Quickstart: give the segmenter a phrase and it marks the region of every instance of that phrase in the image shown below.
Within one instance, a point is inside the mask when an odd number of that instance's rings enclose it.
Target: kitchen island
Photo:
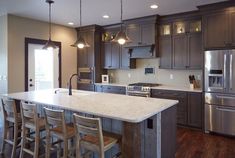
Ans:
[[[49,107],[55,109],[62,109],[66,110],[66,121],[72,121],[72,114],[77,113],[88,116],[102,118],[103,129],[109,131],[122,135],[122,158],[174,158],[176,142],[176,105],[178,101],[173,100],[128,96],[124,95],[110,94],[73,90],[73,96],[68,96],[68,90],[63,89],[51,90],[47,90],[26,92],[7,94],[2,97],[8,97],[17,100],[29,101],[38,104],[38,112],[43,115],[42,107]],[[118,149],[117,148],[110,152],[116,153]],[[112,153],[107,153],[107,157],[110,158]]]

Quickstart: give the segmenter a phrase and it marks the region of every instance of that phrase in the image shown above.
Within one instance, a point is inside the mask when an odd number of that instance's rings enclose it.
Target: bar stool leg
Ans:
[[[19,128],[17,123],[14,123],[14,132],[13,145],[12,153],[11,158],[15,158],[16,156],[16,150],[18,141],[17,137],[18,139],[18,128]]]
[[[51,145],[50,138],[50,134],[51,133],[47,132],[46,137],[46,158],[50,158],[50,151]]]
[[[64,139],[64,147],[63,154],[63,158],[67,158],[68,156],[68,140],[66,139]]]
[[[77,141],[76,144],[76,158],[83,158],[81,156],[80,145],[79,141]]]
[[[6,142],[5,144],[5,139],[7,139],[7,136],[8,124],[5,120],[4,122],[4,126],[3,135],[3,139],[0,153],[3,154],[5,150],[5,146]]]
[[[36,130],[35,133],[35,143],[34,154],[34,158],[38,158],[39,152],[39,146],[40,138],[40,134],[39,130]]]
[[[23,126],[22,131],[22,136],[21,145],[20,158],[23,158],[24,156],[24,150],[23,149],[25,148],[26,134],[26,130]]]

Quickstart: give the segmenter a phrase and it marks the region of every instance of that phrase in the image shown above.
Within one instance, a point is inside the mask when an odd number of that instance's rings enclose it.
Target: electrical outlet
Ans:
[[[173,80],[174,78],[173,74],[170,74],[170,79]]]
[[[131,78],[131,74],[129,72],[128,74],[128,78]]]
[[[2,78],[2,80],[6,81],[7,80],[7,76],[5,75],[3,75]]]

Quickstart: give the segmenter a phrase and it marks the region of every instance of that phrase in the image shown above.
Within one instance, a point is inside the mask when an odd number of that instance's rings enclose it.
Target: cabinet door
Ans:
[[[152,97],[157,98],[168,99],[172,99],[177,100],[180,102],[177,105],[177,123],[181,125],[187,125],[187,93],[185,92],[174,91],[158,90],[153,90],[151,96]]]
[[[145,25],[141,25],[141,44],[144,45],[150,45],[155,44],[155,24],[143,24]]]
[[[94,59],[95,61],[94,56],[94,33],[91,31],[87,32],[86,33],[85,39],[86,41],[89,45],[89,47],[85,48],[87,52],[86,51],[87,55],[87,66],[90,67],[94,67]]]
[[[102,85],[95,85],[95,92],[103,92],[102,87]]]
[[[102,89],[104,93],[108,93],[121,94],[126,94],[126,88],[125,87],[117,86],[103,86],[103,89]]]
[[[182,35],[177,35],[173,36],[173,68],[176,69],[185,69],[187,68],[188,56],[187,38],[187,37],[188,36],[184,34]]]
[[[190,69],[202,69],[203,61],[203,53],[202,38],[202,34],[200,33],[192,33],[188,35],[188,54],[189,52],[188,56],[189,58],[188,65]]]
[[[188,93],[188,125],[194,127],[198,128],[202,128],[202,124],[203,120],[202,122],[203,115],[201,114],[203,114],[202,110],[203,112],[202,98],[202,94],[200,93]]]
[[[126,31],[127,35],[130,39],[132,42],[126,45],[131,46],[135,46],[140,44],[141,42],[141,34],[140,25],[136,24],[132,24],[128,26],[127,25]]]
[[[112,46],[111,51],[112,49],[111,53],[112,51],[111,58],[111,64],[112,62],[111,67],[113,69],[118,69],[120,66],[120,62],[119,64],[120,58],[120,45],[117,43],[112,43]]]
[[[78,67],[87,67],[87,53],[86,49],[78,49],[78,54],[77,59],[78,57],[77,61],[78,59]]]
[[[228,42],[228,16],[227,12],[218,12],[214,13],[208,14],[203,17],[204,29],[204,45],[206,49],[226,47],[226,46]]]
[[[233,46],[234,48],[235,44],[235,11],[232,11],[230,14],[230,34],[231,38],[230,36],[230,42],[231,46]]]
[[[120,53],[120,68],[123,69],[132,69],[136,68],[136,59],[134,59],[130,58],[129,49],[127,48],[122,47]]]
[[[172,40],[170,35],[168,36],[163,36],[159,37],[159,46],[160,62],[160,68],[167,69],[171,69],[172,67]]]
[[[112,44],[110,42],[108,43],[104,43],[104,68],[106,68],[107,69],[112,67],[112,48],[111,50]]]

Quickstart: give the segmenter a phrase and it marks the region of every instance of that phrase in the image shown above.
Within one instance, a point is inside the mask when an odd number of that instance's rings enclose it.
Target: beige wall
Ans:
[[[196,78],[201,78],[202,76],[202,70],[169,70],[159,69],[159,58],[155,59],[138,59],[137,62],[137,68],[132,70],[110,70],[108,71],[109,75],[113,76],[113,82],[116,83],[121,83],[125,84],[137,82],[143,82],[158,83],[167,85],[178,86],[188,86],[189,82],[188,76],[191,74],[191,75],[195,75]],[[155,68],[155,74],[145,75],[144,72],[144,68],[147,67],[151,67]],[[169,79],[171,74],[173,75],[173,79]],[[129,77],[130,74],[130,79]]]
[[[0,94],[3,93],[7,93],[7,15],[2,15],[4,16],[0,16]]]
[[[24,41],[25,37],[48,40],[48,23],[30,19],[19,17],[13,15],[9,15],[8,18],[8,87],[9,93],[14,92],[24,91],[25,74],[24,67],[25,63],[25,59]],[[52,25],[52,40],[56,41],[60,41],[62,44],[62,87],[66,87],[68,79],[71,74],[76,72],[77,68],[77,58],[76,49],[70,46],[76,39],[76,33],[75,29],[59,25]],[[74,81],[73,85],[76,86],[75,81]]]

